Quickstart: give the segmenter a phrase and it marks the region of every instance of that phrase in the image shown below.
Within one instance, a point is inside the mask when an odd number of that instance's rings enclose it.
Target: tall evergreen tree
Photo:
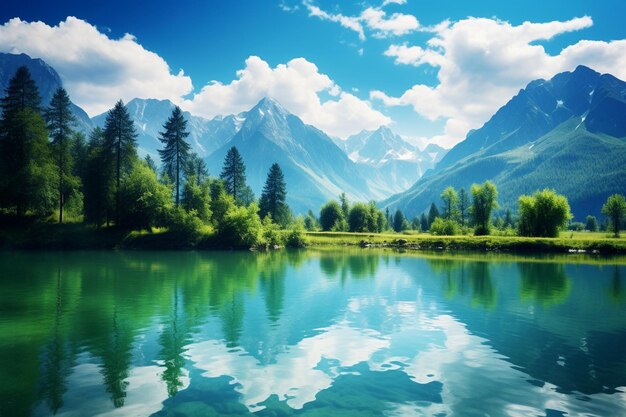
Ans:
[[[187,130],[187,123],[180,108],[177,105],[173,110],[171,115],[163,126],[165,131],[160,133],[159,139],[165,148],[158,151],[166,171],[175,184],[175,203],[178,208],[180,197],[180,189],[181,175],[189,157],[190,146],[186,139],[191,134]]]
[[[274,163],[270,168],[259,202],[260,216],[262,218],[269,214],[276,223],[284,226],[288,223],[289,217],[289,210],[286,201],[286,185],[282,171],[278,164]]]
[[[246,182],[245,165],[241,156],[237,148],[233,146],[229,150],[225,156],[223,168],[220,177],[223,180],[225,189],[237,202],[241,204],[246,192],[247,187]]]
[[[403,231],[404,230],[406,221],[404,216],[400,209],[397,209],[394,215],[393,222],[393,227],[394,231],[399,232]]]
[[[420,223],[421,229],[424,233],[425,232],[429,229],[429,225],[428,220],[425,213],[422,213],[420,217]]]
[[[339,199],[344,217],[347,220],[350,212],[350,208],[348,200],[346,195],[343,191],[339,197]]]
[[[429,229],[432,224],[436,218],[440,216],[440,214],[438,209],[434,202],[432,202],[430,207],[428,217],[428,223]]]
[[[185,174],[186,178],[194,177],[196,181],[197,185],[199,185],[205,181],[208,178],[209,174],[207,166],[204,160],[196,153],[192,151],[189,155],[185,169]]]
[[[153,172],[157,173],[157,167],[155,162],[153,158],[148,154],[147,153],[144,159],[147,165]]]
[[[467,218],[467,214],[470,204],[469,197],[467,193],[464,188],[460,188],[458,196],[458,203],[459,219],[462,226],[465,226]]]
[[[17,71],[5,91],[5,95],[0,101],[3,116],[0,120],[0,200],[2,206],[15,209],[18,217],[22,216],[29,207],[35,208],[40,214],[47,211],[53,198],[50,194],[50,182],[57,174],[50,171],[51,165],[51,159],[45,124],[40,114],[41,100],[37,87],[26,67],[22,66]]]
[[[119,100],[112,109],[108,112],[105,123],[104,132],[104,148],[106,155],[113,159],[115,168],[115,219],[116,225],[119,225],[120,219],[120,201],[121,179],[122,175],[129,173],[132,167],[132,163],[136,156],[136,140],[137,134],[132,120],[121,99]]]
[[[108,223],[114,187],[113,165],[104,148],[104,132],[100,127],[96,127],[90,134],[86,154],[82,179],[83,184],[85,221],[94,224],[99,228],[105,221]]]
[[[65,89],[61,87],[56,90],[48,108],[45,112],[45,116],[49,133],[52,140],[53,151],[58,170],[59,182],[58,186],[59,198],[59,223],[63,223],[63,209],[65,202],[70,190],[77,187],[68,187],[68,184],[76,184],[77,179],[73,174],[73,162],[71,152],[71,138],[73,134],[72,126],[77,121],[74,115],[71,111],[71,102]]]

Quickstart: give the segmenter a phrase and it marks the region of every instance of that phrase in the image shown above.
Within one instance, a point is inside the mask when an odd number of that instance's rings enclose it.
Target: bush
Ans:
[[[573,222],[568,226],[568,230],[575,231],[581,231],[585,230],[585,224],[581,222]]]
[[[222,222],[218,224],[218,229],[217,238],[221,246],[225,247],[240,248],[250,248],[263,243],[262,237],[263,227],[262,223],[258,215],[258,206],[254,203],[247,207],[243,206],[231,206],[225,214]]]
[[[194,209],[187,213],[183,208],[179,207],[173,210],[169,222],[169,230],[178,235],[180,239],[187,243],[193,244],[197,243],[205,232],[209,232],[208,226],[205,225],[203,221],[199,218],[197,213]]]
[[[281,235],[279,231],[279,225],[273,222],[270,215],[266,215],[263,220],[263,230],[262,237],[263,235],[263,240],[262,244],[270,248],[278,247],[283,245],[283,240]]]
[[[543,191],[539,191],[531,196],[523,195],[519,197],[519,212],[520,216],[519,225],[519,232],[522,236],[545,237],[557,237],[559,229],[566,226],[571,217],[570,209],[566,196],[558,195],[554,190],[544,189]]]
[[[430,230],[430,234],[439,236],[446,235],[456,235],[460,233],[461,227],[458,222],[450,219],[443,219],[437,216],[431,225]]]
[[[286,246],[292,248],[303,248],[306,246],[305,229],[304,221],[300,215],[298,217],[288,232],[285,241]]]

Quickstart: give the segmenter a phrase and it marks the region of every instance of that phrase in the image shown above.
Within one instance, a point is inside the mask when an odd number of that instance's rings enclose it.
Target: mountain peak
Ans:
[[[270,114],[274,113],[278,115],[282,115],[285,116],[290,114],[278,101],[270,97],[263,97],[251,111],[261,112],[265,114]]]

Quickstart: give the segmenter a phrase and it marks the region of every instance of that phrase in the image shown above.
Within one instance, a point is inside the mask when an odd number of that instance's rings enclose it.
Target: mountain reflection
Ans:
[[[606,416],[624,414],[626,406],[613,400],[626,385],[626,360],[620,347],[626,343],[626,297],[622,279],[625,267],[617,262],[606,266],[549,260],[488,256],[401,255],[393,252],[308,250],[261,253],[133,252],[54,254],[30,253],[0,254],[0,410],[0,415],[170,415],[205,414],[312,415],[452,414],[472,410],[502,415],[513,401],[531,414],[546,415],[543,404],[561,404],[559,410],[574,414],[587,409]],[[576,396],[586,394],[594,408]]]

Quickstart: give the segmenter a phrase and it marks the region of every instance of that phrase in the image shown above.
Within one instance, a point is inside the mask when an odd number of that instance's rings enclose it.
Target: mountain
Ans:
[[[126,108],[135,125],[138,134],[137,141],[139,155],[150,154],[158,165],[160,161],[157,150],[163,147],[158,138],[164,124],[171,115],[175,105],[169,100],[145,99],[135,98],[126,104]],[[206,157],[233,137],[240,127],[245,114],[235,116],[219,117],[209,120],[192,115],[188,112],[182,112],[188,123],[187,127],[190,134],[188,139],[193,151],[202,157]],[[107,111],[91,119],[95,126],[104,127],[107,116]]]
[[[432,202],[440,203],[439,195],[448,185],[469,190],[471,184],[493,180],[498,187],[500,207],[516,209],[518,195],[531,193],[539,189],[552,188],[568,197],[575,219],[580,220],[589,214],[600,215],[600,207],[611,193],[626,193],[626,83],[608,74],[603,75],[580,65],[575,71],[561,73],[549,80],[537,80],[530,83],[497,112],[483,127],[468,134],[465,140],[450,150],[431,172],[419,180],[407,191],[393,196],[383,202],[384,206],[402,209],[409,217],[424,212]]]
[[[287,183],[287,202],[295,213],[303,213],[310,209],[317,210],[326,200],[337,197],[344,191],[351,201],[367,201],[380,194],[371,191],[366,180],[358,168],[334,142],[329,136],[312,126],[304,124],[301,119],[285,110],[277,101],[265,97],[253,108],[242,116],[244,120],[239,131],[231,139],[206,159],[210,172],[220,175],[224,157],[230,147],[236,146],[246,164],[247,181],[258,198],[271,165],[275,162],[281,166]]]
[[[11,79],[15,74],[18,68],[25,65],[29,70],[33,79],[38,87],[42,100],[43,106],[48,106],[56,90],[62,86],[61,78],[53,68],[40,59],[34,59],[25,54],[17,54],[0,53],[0,97],[3,97]],[[89,117],[85,111],[78,106],[72,103],[71,108],[77,120],[76,129],[86,133],[90,131],[93,126]]]
[[[335,139],[335,143],[347,154],[350,159],[359,165],[363,175],[370,178],[370,185],[374,188],[380,188],[381,193],[390,192],[395,193],[405,191],[428,170],[434,167],[437,162],[445,155],[446,150],[434,144],[430,144],[424,151],[420,151],[417,147],[411,144],[385,126],[381,126],[378,130],[370,131],[365,130],[344,140]]]

